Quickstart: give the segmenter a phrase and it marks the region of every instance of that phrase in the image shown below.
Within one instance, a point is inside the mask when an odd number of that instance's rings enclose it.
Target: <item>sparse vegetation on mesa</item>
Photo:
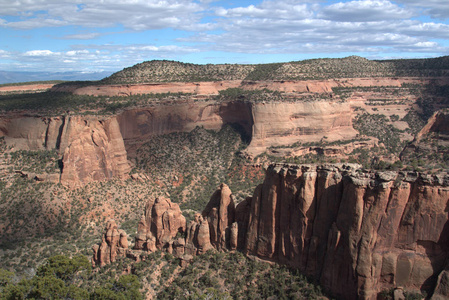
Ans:
[[[13,111],[22,111],[26,110],[34,113],[48,116],[65,114],[68,112],[82,114],[95,114],[99,115],[112,114],[124,109],[141,105],[152,105],[162,101],[170,101],[183,99],[191,95],[187,93],[167,93],[139,94],[127,96],[117,96],[113,97],[99,96],[77,95],[64,92],[44,92],[40,93],[10,94],[0,95],[0,111],[8,112]]]
[[[255,68],[251,65],[242,65],[232,64],[214,65],[210,64],[204,65],[200,65],[171,61],[160,61],[154,60],[140,63],[113,74],[99,82],[103,84],[143,83],[148,82],[184,82],[205,81],[242,80]]]
[[[415,60],[395,60],[375,61],[356,56],[351,56],[346,58],[316,59],[283,63],[277,63],[250,65],[224,64],[212,65],[213,64],[201,65],[171,61],[147,61],[125,69],[114,74],[102,80],[99,84],[121,84],[153,82],[188,82],[234,80],[308,80],[340,78],[383,77],[405,76],[418,77],[446,76],[449,71],[449,57]]]
[[[354,121],[354,128],[359,131],[363,135],[376,137],[379,141],[383,143],[390,152],[395,154],[399,154],[403,147],[399,135],[401,131],[392,126],[386,116],[381,114],[369,114],[365,113],[358,116]]]

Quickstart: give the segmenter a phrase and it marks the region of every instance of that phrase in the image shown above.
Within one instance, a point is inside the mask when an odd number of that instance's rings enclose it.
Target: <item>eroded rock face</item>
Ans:
[[[172,247],[173,240],[177,235],[179,233],[183,233],[186,229],[186,222],[185,218],[182,214],[178,204],[172,202],[167,198],[159,197],[161,198],[149,199],[145,208],[145,212],[138,225],[137,234],[135,238],[135,244],[134,249],[139,250],[144,250],[152,252],[157,250]]]
[[[221,184],[219,188],[212,196],[206,207],[202,213],[203,218],[207,219],[209,224],[211,245],[218,249],[225,249],[230,247],[231,235],[231,226],[235,219],[235,205],[233,199],[232,192],[226,184]]]
[[[289,265],[316,279],[333,294],[344,299],[376,299],[380,291],[393,288],[406,291],[424,290],[435,299],[444,299],[448,294],[447,260],[449,252],[449,224],[448,220],[449,178],[447,174],[427,175],[410,172],[372,172],[362,171],[359,165],[288,165],[274,164],[268,168],[265,181],[255,189],[253,197],[248,198],[235,207],[229,187],[224,184],[214,193],[202,215],[197,213],[186,229],[185,220],[178,206],[163,198],[149,200],[139,226],[134,249],[152,251],[160,249],[180,257],[184,265],[195,256],[214,248],[221,250],[242,250],[247,254]],[[114,261],[118,246],[127,247],[114,223],[109,222],[101,244],[94,247],[94,263],[99,265]],[[178,232],[186,233],[185,237],[175,238]]]
[[[210,241],[210,233],[209,224],[207,220],[203,218],[201,214],[197,213],[194,220],[192,220],[188,226],[187,231],[185,249],[185,254],[189,256],[193,256],[202,254],[213,248],[213,247]]]
[[[435,112],[428,120],[426,125],[418,132],[413,141],[404,148],[400,156],[403,161],[407,161],[417,157],[427,162],[431,163],[436,159],[444,162],[449,154],[449,141],[448,137],[449,133],[449,113],[446,109],[442,109]]]
[[[72,187],[79,186],[91,181],[112,179],[113,177],[126,178],[130,170],[130,166],[127,159],[127,154],[117,119],[113,117],[108,119],[92,116],[68,116],[41,118],[36,117],[0,118],[0,136],[4,136],[7,145],[21,150],[58,150],[62,157],[62,167],[59,181],[63,184]]]
[[[399,286],[409,289],[433,291],[438,276],[444,266],[448,251],[448,219],[449,179],[447,175],[435,176],[401,172],[363,173],[355,166],[319,166],[271,165],[268,170],[264,183],[257,187],[251,200],[251,207],[248,213],[248,203],[243,203],[241,208],[237,207],[239,222],[239,233],[246,227],[244,251],[248,254],[285,263],[298,268],[303,272],[318,279],[322,285],[336,295],[348,299],[375,299],[381,290]]]
[[[127,155],[117,120],[114,118],[103,120],[91,119],[87,119],[80,117],[73,117],[68,119],[67,124],[64,128],[67,132],[62,134],[61,149],[64,149],[62,161],[63,167],[61,177],[61,183],[71,186],[83,185],[88,182],[105,180],[115,178],[127,178],[130,170],[130,166],[127,160]]]
[[[437,284],[434,292],[431,299],[434,300],[439,300],[448,299],[449,297],[449,269],[447,266],[446,269],[439,274]]]
[[[111,219],[107,223],[103,234],[102,235],[102,242],[92,247],[93,252],[92,263],[93,267],[98,266],[103,266],[111,263],[115,261],[117,257],[124,257],[128,248],[127,234],[123,230],[119,229],[115,221]]]

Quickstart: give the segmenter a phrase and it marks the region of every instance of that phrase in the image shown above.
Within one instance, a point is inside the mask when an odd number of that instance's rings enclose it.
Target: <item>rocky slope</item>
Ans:
[[[429,119],[427,123],[417,134],[412,142],[405,147],[401,154],[401,159],[404,161],[410,161],[416,164],[419,162],[426,164],[434,169],[444,168],[449,160],[449,113],[445,108],[434,113]]]

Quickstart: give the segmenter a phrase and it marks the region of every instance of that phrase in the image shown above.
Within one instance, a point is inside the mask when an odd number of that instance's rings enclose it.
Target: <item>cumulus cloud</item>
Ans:
[[[413,12],[410,10],[402,8],[386,0],[363,0],[361,1],[339,2],[323,8],[319,15],[320,18],[337,21],[356,22],[365,22],[387,20],[395,20],[413,17]]]
[[[73,50],[63,51],[56,51],[36,49],[23,52],[8,52],[4,50],[0,50],[0,58],[7,58],[14,62],[14,65],[27,66],[27,70],[40,71],[44,70],[49,71],[83,70],[81,71],[106,70],[114,71],[146,60],[159,59],[172,59],[179,55],[198,52],[198,49],[190,47],[182,47],[175,45],[166,45],[162,46],[135,44],[133,45],[75,45]]]
[[[242,17],[261,18],[294,19],[302,19],[313,16],[307,4],[295,4],[290,1],[266,1],[257,6],[251,5],[244,7],[240,7],[228,9],[221,7],[215,9],[216,15],[223,17]]]
[[[33,57],[43,57],[48,56],[57,55],[60,53],[49,51],[51,50],[32,50],[30,51],[26,51],[24,54],[24,56]]]
[[[45,46],[24,52],[12,49],[9,45],[0,50],[0,58],[24,64],[28,63],[36,68],[54,68],[58,70],[66,68],[116,70],[145,60],[165,58],[180,60],[191,53],[217,51],[229,53],[258,54],[278,54],[285,53],[298,54],[309,53],[319,55],[345,53],[360,54],[372,53],[375,57],[400,56],[396,53],[422,53],[426,55],[448,55],[449,25],[444,21],[449,15],[449,0],[365,0],[335,1],[331,4],[318,0],[258,0],[249,5],[234,1],[234,5],[220,6],[221,2],[210,0],[90,0],[83,1],[61,0],[0,0],[0,27],[20,30],[48,27],[48,32],[53,27],[64,27],[64,35],[56,39],[70,40],[72,45],[61,51]],[[134,41],[129,37],[123,46],[115,33],[125,34],[131,32],[149,40]],[[101,36],[104,42],[106,34],[110,38],[111,44],[86,44],[81,40],[94,40]],[[157,35],[167,28],[173,29],[169,34],[178,34],[178,38],[168,41],[169,37]],[[430,23],[427,18],[419,18],[424,14],[434,18]],[[59,35],[49,33],[54,37]]]
[[[425,51],[447,53],[448,48],[437,43],[434,39],[449,39],[449,25],[442,23],[424,22],[410,19],[417,14],[413,7],[406,6],[402,7],[390,1],[384,0],[365,0],[345,2],[341,2],[329,5],[306,3],[301,3],[286,1],[265,1],[260,4],[226,9],[222,7],[216,8],[214,12],[219,19],[217,22],[224,31],[219,33],[201,33],[179,40],[206,44],[215,50],[222,51],[245,53],[302,53],[306,51],[311,53],[364,52],[382,52],[386,53],[395,51],[420,52]]]
[[[64,0],[0,0],[0,15],[7,16],[17,16],[21,19],[2,23],[3,26],[21,29],[26,29],[42,27],[50,27],[70,25],[78,25],[88,27],[110,27],[120,24],[129,29],[138,30],[158,29],[163,28],[194,29],[195,25],[200,23],[200,14],[205,8],[205,4],[187,0],[105,0],[101,1],[93,0],[87,0],[79,4]]]
[[[449,2],[446,0],[397,0],[398,3],[402,3],[405,5],[419,9],[420,9],[420,12],[428,15],[432,17],[432,18],[445,20],[449,19]]]

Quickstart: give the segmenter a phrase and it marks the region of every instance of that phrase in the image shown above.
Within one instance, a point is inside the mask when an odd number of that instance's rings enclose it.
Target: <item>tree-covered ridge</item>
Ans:
[[[181,93],[166,93],[144,94],[138,94],[127,96],[112,96],[114,97],[102,96],[78,95],[66,92],[62,92],[46,91],[47,92],[36,93],[6,94],[0,95],[0,112],[21,111],[32,111],[37,114],[48,116],[64,114],[68,112],[79,114],[92,114],[101,115],[114,114],[120,110],[141,105],[151,105],[159,101],[173,101],[183,99],[191,94]]]
[[[203,65],[162,60],[146,61],[124,69],[102,80],[100,84],[123,84],[153,82],[188,82],[234,80],[299,80],[345,78],[378,77],[404,76],[419,77],[447,76],[449,72],[449,56],[425,59],[370,60],[356,56],[351,56],[344,58],[334,58],[314,59],[282,63],[254,64],[209,64]]]
[[[211,64],[201,65],[173,61],[159,60],[153,60],[140,63],[117,72],[102,80],[101,83],[106,84],[140,83],[151,82],[183,82],[206,81],[239,80],[243,80],[255,67],[251,65],[225,64],[215,65]]]

